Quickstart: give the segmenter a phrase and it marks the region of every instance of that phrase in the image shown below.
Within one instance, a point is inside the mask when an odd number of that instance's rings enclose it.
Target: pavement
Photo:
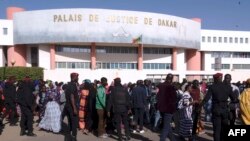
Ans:
[[[57,134],[39,129],[39,127],[37,127],[37,123],[33,124],[34,129],[34,133],[37,134],[37,137],[19,136],[20,131],[20,127],[18,126],[9,126],[9,123],[6,121],[4,121],[4,126],[0,131],[1,135],[0,136],[0,141],[62,141],[65,139],[65,135],[60,133]],[[144,128],[145,132],[144,134],[136,133],[131,133],[131,141],[159,141],[160,132],[152,132],[150,129]],[[118,139],[116,135],[117,134],[113,134],[111,135],[106,139],[102,139],[97,137],[93,134],[91,133],[87,135],[83,134],[79,131],[77,137],[78,141],[93,141],[97,140],[104,141],[114,141]],[[198,135],[197,140],[200,141],[212,141],[212,124],[208,122],[204,122],[205,128],[205,133],[200,135]],[[176,133],[175,136],[177,141],[181,141],[181,140]],[[123,133],[124,135],[124,130]]]

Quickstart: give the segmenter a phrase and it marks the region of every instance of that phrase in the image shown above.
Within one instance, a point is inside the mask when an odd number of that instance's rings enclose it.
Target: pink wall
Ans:
[[[15,45],[14,49],[15,55],[15,62],[16,60],[15,66],[26,66],[26,62],[27,58],[26,55],[27,57],[27,46],[25,45]]]
[[[56,45],[52,44],[50,46],[50,69],[53,70],[55,69],[55,46]]]
[[[187,70],[201,70],[201,55],[199,51],[198,50],[188,49],[190,50],[186,50],[186,56],[187,66]]]
[[[204,52],[200,52],[201,54],[201,70],[205,70],[205,53]]]
[[[201,52],[198,50],[191,49],[187,49],[185,55],[186,53],[186,57],[187,69],[189,71],[200,71],[202,68],[202,63]],[[189,81],[191,81],[195,79],[199,80],[201,79],[199,75],[189,75],[191,76],[186,76],[186,79]],[[201,23],[202,20],[199,18],[192,18],[192,20],[197,22],[200,23]]]
[[[7,10],[6,14],[7,12],[7,19],[13,19],[13,17],[14,13],[19,12],[25,11],[25,9],[17,7],[8,7]]]
[[[202,22],[202,19],[198,18],[192,18],[192,20],[200,23]]]
[[[91,43],[91,69],[94,70],[96,69],[96,44],[95,43]]]
[[[138,46],[138,70],[142,70],[143,68],[143,46],[144,45],[140,44]]]
[[[15,62],[14,66],[26,66],[26,52],[27,50],[25,45],[15,45],[13,46],[9,46],[7,50],[7,52],[8,66],[12,66],[11,62]],[[19,12],[25,11],[25,9],[16,7],[8,7],[6,12],[7,14],[7,19],[12,20],[13,18],[14,13]]]
[[[177,48],[173,48],[172,51],[172,66],[173,68],[171,69],[176,70],[177,70]]]
[[[16,61],[15,58],[14,46],[9,46],[7,49],[7,57],[8,63],[7,61],[8,65],[7,63],[8,66],[12,66],[11,62],[15,61],[14,62]]]

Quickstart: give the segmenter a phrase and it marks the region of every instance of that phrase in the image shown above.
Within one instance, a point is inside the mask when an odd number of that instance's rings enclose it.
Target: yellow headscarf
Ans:
[[[241,112],[241,116],[243,120],[243,121],[246,125],[250,125],[250,88],[248,88],[244,90],[239,97],[239,100]],[[249,81],[250,83],[250,79],[248,79]]]

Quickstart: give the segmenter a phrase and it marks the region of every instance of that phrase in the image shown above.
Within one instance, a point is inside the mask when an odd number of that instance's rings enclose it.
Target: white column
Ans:
[[[183,49],[178,48],[177,53],[177,59],[178,57],[177,62],[177,71],[186,71],[186,67],[185,56],[185,50]]]
[[[3,46],[0,46],[0,65],[1,67],[4,66],[5,62],[3,51]]]
[[[41,67],[47,70],[50,70],[50,49],[49,45],[39,45],[39,49],[38,51],[39,57],[38,61],[39,59],[39,67]]]
[[[26,51],[26,56],[27,60],[26,65],[27,67],[31,67],[32,66],[31,63],[31,49],[28,45]]]

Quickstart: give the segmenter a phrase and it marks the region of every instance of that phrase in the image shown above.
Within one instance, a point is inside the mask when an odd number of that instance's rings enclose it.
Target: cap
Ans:
[[[217,73],[213,75],[213,78],[219,78],[223,76],[223,74],[221,73]]]
[[[91,80],[87,79],[83,80],[83,83],[91,83]]]
[[[79,74],[74,72],[70,74],[70,77],[73,78],[78,76]]]
[[[121,79],[118,77],[114,79],[114,83],[121,83]]]

